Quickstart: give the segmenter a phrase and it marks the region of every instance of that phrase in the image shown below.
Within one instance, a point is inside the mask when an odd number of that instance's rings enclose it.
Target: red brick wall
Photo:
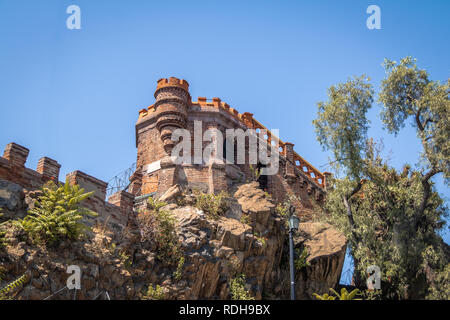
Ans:
[[[66,178],[69,183],[79,185],[87,191],[95,191],[94,195],[90,197],[83,202],[84,206],[98,213],[99,217],[96,219],[88,219],[87,222],[93,224],[97,221],[106,221],[113,223],[125,225],[128,219],[128,215],[133,213],[133,208],[134,196],[126,192],[122,191],[110,197],[112,203],[105,202],[107,183],[79,171],[76,171],[68,174]],[[0,157],[0,178],[17,184],[28,190],[33,190],[41,188],[49,179],[59,182],[59,170],[61,166],[54,160],[44,157],[39,160],[37,171],[35,171],[25,167],[28,154],[28,148],[12,143],[6,147],[3,157]]]

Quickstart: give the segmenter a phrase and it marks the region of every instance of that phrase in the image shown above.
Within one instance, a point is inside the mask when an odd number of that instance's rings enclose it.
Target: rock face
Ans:
[[[300,224],[299,235],[294,238],[294,244],[297,248],[302,244],[308,249],[309,255],[307,259],[310,265],[305,268],[306,270],[297,274],[298,278],[296,284],[297,298],[302,299],[312,298],[312,293],[325,292],[336,285],[336,279],[340,279],[346,251],[346,240],[343,234],[333,229],[331,225],[324,223],[319,223],[308,222]]]
[[[97,226],[85,241],[63,242],[54,247],[39,247],[22,242],[19,230],[11,228],[6,234],[7,246],[0,249],[0,266],[6,276],[5,281],[10,281],[25,273],[30,275],[25,286],[17,295],[17,299],[43,299],[65,286],[68,275],[65,271],[69,265],[79,265],[82,272],[81,290],[77,291],[77,299],[104,299],[107,292],[111,299],[140,299],[149,286],[162,285],[167,299],[230,299],[229,280],[239,274],[246,274],[246,287],[255,298],[288,299],[289,287],[288,257],[285,250],[287,242],[284,218],[276,213],[272,202],[255,182],[239,186],[229,201],[229,209],[225,215],[213,220],[201,210],[189,205],[181,206],[173,203],[165,207],[177,221],[177,231],[185,260],[180,278],[174,276],[176,266],[167,266],[157,259],[152,243],[141,242],[140,233],[132,223],[120,233],[107,230],[104,226]],[[295,245],[302,243],[310,248],[309,267],[297,272],[297,298],[310,298],[312,292],[318,292],[325,288],[334,287],[339,280],[345,252],[345,238],[327,224],[303,223]],[[73,292],[66,289],[51,299],[73,299]],[[179,192],[174,190],[177,197]]]
[[[5,221],[3,220],[20,217],[24,215],[27,208],[27,202],[25,198],[25,194],[24,189],[20,186],[14,183],[1,179],[0,180],[0,213],[3,214],[0,218],[0,222]]]

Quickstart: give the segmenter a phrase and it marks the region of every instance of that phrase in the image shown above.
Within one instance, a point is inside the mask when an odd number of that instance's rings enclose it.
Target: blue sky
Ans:
[[[38,1],[0,0],[0,149],[12,141],[30,148],[28,167],[35,168],[40,157],[49,156],[62,164],[61,179],[70,171],[80,170],[106,181],[130,166],[136,159],[134,126],[140,109],[153,103],[156,80],[163,77],[174,76],[189,80],[192,96],[219,97],[241,112],[250,112],[269,129],[280,128],[281,139],[294,143],[296,151],[319,169],[324,171],[328,156],[316,141],[312,121],[316,115],[316,102],[326,99],[326,88],[353,75],[368,74],[377,86],[384,75],[381,63],[385,57],[397,60],[408,55],[416,57],[420,66],[428,70],[433,79],[444,81],[449,77],[450,65],[450,36],[449,1],[349,1],[130,1],[44,0]],[[380,108],[376,104],[370,114],[372,124],[369,134],[377,139],[383,138],[386,152],[391,152],[392,165],[399,167],[406,163],[417,163],[420,146],[413,129],[405,128],[397,138],[383,130],[378,116]],[[73,3],[81,7],[81,30],[67,30],[66,25],[66,8]],[[381,9],[381,30],[369,30],[366,26],[366,7],[376,3]],[[447,198],[450,194],[439,176],[436,180],[438,191]],[[450,236],[447,231],[444,238],[449,242]]]

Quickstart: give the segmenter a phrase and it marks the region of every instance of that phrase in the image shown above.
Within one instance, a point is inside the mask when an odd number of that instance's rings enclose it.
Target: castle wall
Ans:
[[[75,171],[66,175],[66,180],[73,185],[77,184],[84,188],[86,192],[94,191],[93,195],[85,200],[82,205],[87,208],[94,211],[98,214],[98,218],[87,218],[87,222],[92,225],[97,221],[101,222],[105,222],[122,227],[126,225],[128,220],[128,216],[133,213],[133,206],[134,196],[128,192],[120,191],[114,194],[110,197],[109,202],[106,202],[106,195],[107,183],[95,178],[80,171]],[[0,178],[17,184],[27,190],[35,190],[41,188],[44,184],[50,180],[59,183],[59,173],[61,165],[56,161],[45,156],[38,161],[37,171],[24,167],[29,153],[27,148],[14,143],[11,143],[6,146],[3,157],[0,157]]]

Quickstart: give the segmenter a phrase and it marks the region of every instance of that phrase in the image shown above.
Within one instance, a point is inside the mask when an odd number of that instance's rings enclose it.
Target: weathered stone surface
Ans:
[[[0,180],[0,210],[2,209],[5,211],[19,211],[23,209],[24,191],[22,187],[17,184],[1,179]]]
[[[253,182],[239,186],[237,190],[234,194],[234,196],[242,207],[242,211],[246,213],[255,212],[253,213],[258,213],[258,216],[263,216],[262,220],[263,222],[270,212],[274,207],[273,203],[268,200],[266,194],[259,188],[259,184],[256,182]]]
[[[324,223],[305,222],[300,224],[298,235],[295,239],[295,245],[298,246],[302,243],[308,248],[309,255],[307,259],[310,265],[306,267],[305,272],[298,273],[298,279],[296,288],[299,299],[307,299],[312,298],[312,293],[326,292],[337,285],[340,278],[345,257],[346,247],[346,240],[343,234],[334,229],[331,225]]]
[[[175,201],[177,196],[178,196],[181,194],[181,190],[179,186],[180,185],[175,185],[171,187],[159,198],[159,201],[166,202],[168,203],[172,201]]]
[[[208,217],[203,211],[191,206],[166,206],[177,221],[177,231],[185,259],[180,280],[174,278],[176,267],[164,265],[158,258],[153,244],[147,241],[141,242],[140,233],[132,223],[122,232],[108,229],[103,224],[95,227],[86,240],[72,242],[64,241],[53,247],[44,248],[20,242],[20,231],[10,227],[6,235],[7,246],[0,250],[0,264],[6,271],[6,281],[10,281],[30,270],[34,279],[15,297],[19,299],[43,299],[66,285],[66,267],[74,264],[80,266],[82,273],[82,288],[77,294],[77,299],[105,299],[105,291],[113,299],[140,299],[150,284],[164,286],[167,299],[230,299],[229,281],[236,275],[242,273],[246,275],[246,287],[258,300],[265,296],[276,299],[288,298],[289,283],[287,263],[280,263],[288,258],[285,254],[286,232],[282,218],[275,213],[273,204],[254,182],[239,187],[234,199],[243,209],[250,219],[246,224],[230,216],[223,216],[215,220]],[[338,281],[345,251],[345,239],[328,225],[303,223],[296,239],[296,245],[305,244],[310,250],[310,267],[297,273],[297,298],[310,298],[311,293],[321,291],[322,287],[332,287]],[[53,299],[73,299],[73,293],[66,290]]]

